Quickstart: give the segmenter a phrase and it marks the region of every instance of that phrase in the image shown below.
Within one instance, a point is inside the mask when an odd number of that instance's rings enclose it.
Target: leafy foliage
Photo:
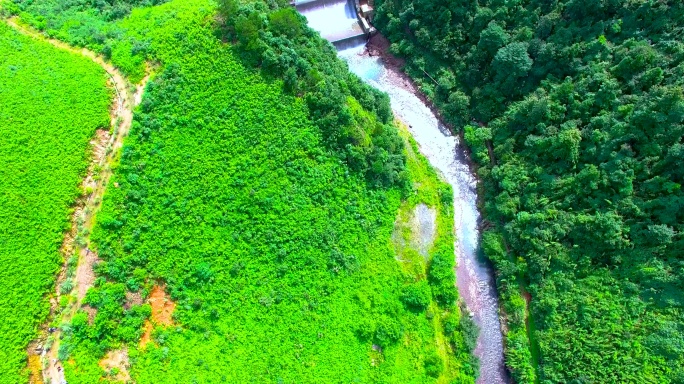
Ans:
[[[425,280],[406,286],[402,289],[401,301],[407,306],[408,309],[419,311],[422,311],[426,309],[432,300],[431,295],[430,287]]]
[[[464,128],[464,135],[480,167],[485,215],[497,228],[483,239],[485,251],[497,266],[499,285],[511,330],[507,338],[507,362],[520,382],[604,382],[681,383],[684,379],[684,350],[674,335],[684,324],[684,240],[682,236],[684,217],[681,166],[684,126],[682,18],[684,6],[676,1],[480,1],[416,1],[386,0],[379,2],[377,24],[393,42],[391,51],[409,58],[406,69],[452,124]],[[526,326],[525,302],[523,286],[531,295],[531,318]]]
[[[27,344],[36,335],[37,327],[49,312],[49,305],[44,297],[50,289],[54,289],[55,275],[61,263],[60,248],[65,232],[69,227],[70,206],[80,193],[78,186],[88,160],[88,144],[97,128],[109,126],[108,108],[110,100],[103,71],[88,59],[58,50],[49,45],[20,35],[0,20],[0,261],[3,267],[0,273],[0,289],[3,293],[0,306],[0,383],[24,383],[28,379],[21,371],[25,365]]]
[[[149,6],[161,4],[167,0],[99,0],[95,1],[73,0],[43,0],[39,1],[29,0],[13,0],[18,8],[17,12],[23,20],[41,31],[45,31],[50,36],[57,37],[68,42],[73,45],[82,46],[95,44],[101,47],[108,38],[114,38],[120,35],[120,31],[107,28],[107,22],[120,19],[129,14],[134,7]]]
[[[404,273],[388,244],[402,195],[411,194],[403,143],[392,123],[386,96],[364,93],[361,81],[349,75],[331,48],[316,37],[308,49],[305,39],[298,41],[294,56],[323,72],[314,87],[288,87],[288,77],[275,70],[254,71],[243,50],[216,39],[214,6],[203,0],[174,1],[158,7],[134,9],[130,16],[102,28],[126,32],[119,38],[104,41],[111,47],[111,61],[134,76],[139,73],[132,56],[159,62],[161,70],[148,85],[103,202],[92,238],[103,261],[98,265],[96,286],[88,292],[85,303],[98,311],[91,323],[82,311],[65,327],[61,353],[69,383],[107,382],[97,361],[109,350],[127,345],[132,364],[131,374],[137,383],[218,382],[302,382],[327,381],[394,382],[433,382],[435,376],[472,383],[472,371],[460,368],[464,357],[469,360],[459,327],[444,336],[443,315],[450,314],[455,296],[441,307],[430,299],[429,284],[422,282],[430,310],[418,313],[405,309],[401,299],[402,288],[415,277]],[[140,292],[144,297],[161,281],[176,303],[173,327],[157,327],[147,348],[136,345],[150,307],[126,304],[126,292]],[[253,5],[265,13],[252,13],[283,39],[311,33],[290,10],[267,12],[263,5]],[[449,244],[453,269],[452,210],[444,208],[441,244]],[[147,41],[146,50],[132,53],[129,43]],[[455,293],[453,271],[447,280]],[[338,118],[348,119],[347,125],[335,125]],[[439,185],[433,172],[429,185]]]
[[[403,144],[396,133],[396,128],[391,124],[392,116],[388,96],[362,82],[358,77],[350,73],[346,64],[337,58],[335,48],[314,31],[307,27],[305,18],[287,3],[282,7],[264,2],[242,2],[238,0],[221,0],[218,7],[225,37],[235,42],[242,59],[250,65],[260,67],[266,76],[282,78],[287,92],[304,97],[313,121],[323,134],[324,143],[349,165],[351,169],[364,175],[372,186],[386,187],[396,185],[407,189]],[[376,115],[370,119],[360,112],[362,108]]]
[[[457,295],[454,280],[455,259],[454,255],[454,219],[453,192],[450,185],[440,179],[425,157],[421,155],[417,144],[406,127],[401,127],[400,134],[404,138],[408,161],[408,169],[413,185],[413,191],[402,204],[395,226],[395,232],[392,236],[396,257],[401,260],[402,270],[412,278],[404,284],[400,298],[407,309],[418,315],[423,315],[432,320],[437,330],[438,350],[429,347],[420,352],[424,354],[424,367],[429,376],[442,372],[439,379],[451,377],[451,382],[462,383],[472,383],[477,374],[479,362],[473,353],[478,335],[478,330],[469,317],[462,315],[463,310],[455,305]],[[410,245],[420,231],[411,224],[418,204],[424,204],[435,209],[437,233],[431,246],[427,260],[415,245]],[[435,269],[450,270],[437,278],[434,273]],[[436,258],[439,252],[453,257]],[[440,344],[449,346],[446,355]],[[441,357],[442,363],[433,360],[436,355]],[[445,296],[451,297],[451,300],[444,300]]]

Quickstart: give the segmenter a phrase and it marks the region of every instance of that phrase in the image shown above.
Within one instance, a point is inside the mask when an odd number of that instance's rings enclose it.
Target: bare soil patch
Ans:
[[[151,321],[158,325],[168,326],[173,324],[172,314],[176,305],[166,293],[164,287],[159,286],[155,286],[152,291],[148,300],[152,308]]]
[[[88,305],[85,305],[80,308],[87,313],[88,318],[88,322],[91,326],[94,322],[94,320],[97,313],[97,309],[92,307]]]
[[[369,56],[377,56],[382,57],[383,63],[396,69],[401,70],[405,63],[404,59],[396,57],[389,52],[389,48],[391,44],[388,39],[379,33],[377,33],[371,37],[366,46],[366,51]]]
[[[120,349],[108,352],[105,356],[99,363],[99,365],[105,372],[113,374],[113,379],[123,382],[130,382],[131,378],[129,373],[130,363],[127,348]]]
[[[29,355],[28,358],[29,380],[29,384],[44,384],[43,378],[41,374],[40,375],[41,369],[41,365],[40,356],[33,354],[35,355]]]
[[[140,342],[140,346],[143,347],[151,341],[151,336],[155,325],[162,326],[168,326],[173,325],[173,320],[172,316],[176,305],[167,294],[163,286],[155,285],[147,301],[151,306],[152,309],[151,318],[144,323],[144,332]]]
[[[76,272],[75,280],[77,285],[77,297],[79,304],[83,299],[87,291],[93,284],[96,278],[93,267],[99,259],[96,253],[87,248],[80,250],[80,257]]]
[[[125,297],[124,309],[128,310],[134,306],[143,304],[143,300],[142,295],[138,292],[131,292],[127,291]]]

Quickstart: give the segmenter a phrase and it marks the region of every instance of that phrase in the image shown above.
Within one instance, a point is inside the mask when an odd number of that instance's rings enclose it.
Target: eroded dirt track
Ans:
[[[48,38],[36,31],[19,23],[15,17],[5,21],[17,31],[32,38],[49,43],[57,48],[87,57],[102,67],[108,75],[109,85],[115,92],[111,110],[111,130],[99,129],[91,142],[92,155],[87,174],[82,183],[82,189],[89,192],[75,203],[71,224],[71,230],[66,235],[61,251],[65,259],[65,263],[57,280],[56,287],[60,286],[67,277],[67,261],[74,253],[79,256],[73,283],[74,287],[74,297],[66,307],[61,309],[58,303],[61,295],[58,287],[51,301],[51,313],[38,339],[30,345],[28,351],[30,364],[28,368],[31,372],[31,383],[49,382],[59,384],[65,382],[63,371],[57,358],[57,352],[59,348],[60,329],[50,335],[54,341],[49,351],[39,347],[45,345],[48,336],[47,331],[49,324],[66,322],[77,312],[88,289],[92,286],[95,276],[92,268],[98,260],[98,256],[90,247],[89,234],[92,228],[94,215],[98,210],[111,175],[111,165],[117,158],[124,139],[128,134],[133,118],[133,110],[140,103],[145,85],[149,78],[149,74],[134,88],[115,67],[93,52],[86,49],[75,48],[63,42]],[[41,367],[35,363],[37,355],[41,355],[43,368],[42,373],[35,371]],[[81,238],[76,242],[80,232]]]

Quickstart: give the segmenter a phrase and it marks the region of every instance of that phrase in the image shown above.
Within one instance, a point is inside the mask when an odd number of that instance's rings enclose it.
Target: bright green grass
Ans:
[[[120,160],[107,193],[92,236],[104,261],[98,270],[101,278],[87,300],[99,310],[93,325],[88,325],[84,313],[75,317],[62,354],[74,360],[66,364],[68,383],[93,383],[104,374],[96,363],[106,350],[127,346],[132,364],[131,375],[137,383],[245,383],[366,382],[411,383],[434,382],[428,371],[440,373],[443,383],[463,375],[465,383],[473,380],[457,370],[440,329],[445,310],[433,303],[430,311],[409,312],[400,299],[403,286],[414,282],[416,276],[404,272],[395,257],[390,237],[401,201],[398,190],[372,190],[324,147],[302,100],[283,94],[281,83],[266,83],[255,71],[247,69],[214,37],[210,22],[214,10],[205,0],[176,1],[159,7],[135,11],[117,26],[135,38],[145,36],[164,69],[148,86]],[[162,281],[177,304],[174,327],[156,330],[155,343],[141,350],[137,342],[145,309],[122,310],[123,288],[144,291]],[[357,119],[371,125],[376,121],[362,110],[355,110]],[[372,344],[382,345],[383,353],[373,352]]]
[[[61,259],[59,249],[69,222],[69,207],[79,193],[78,186],[87,164],[89,154],[88,143],[97,127],[108,127],[108,107],[110,99],[103,70],[86,58],[63,52],[45,43],[20,35],[0,20],[0,265],[0,338],[0,383],[18,383],[26,381],[26,375],[21,372],[26,359],[25,347],[36,334],[36,329],[48,313],[49,305],[43,298],[53,286]]]

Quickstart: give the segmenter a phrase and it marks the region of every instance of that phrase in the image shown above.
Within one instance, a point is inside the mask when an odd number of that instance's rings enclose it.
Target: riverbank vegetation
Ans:
[[[684,6],[676,1],[575,1],[469,2],[378,0],[376,24],[392,42],[391,52],[407,58],[406,69],[456,129],[462,129],[480,170],[484,214],[492,229],[483,235],[483,248],[497,268],[499,286],[508,323],[507,362],[518,382],[609,382],[684,383],[684,346],[680,340],[684,327],[684,260],[682,171],[684,120],[682,23]],[[530,293],[530,319],[526,319],[526,297]]]
[[[401,299],[408,309],[419,313],[426,308],[440,334],[439,339],[443,346],[438,349],[453,372],[458,373],[451,382],[463,383],[471,381],[478,373],[479,362],[473,353],[476,345],[478,334],[477,327],[463,309],[452,306],[458,299],[454,284],[455,259],[454,254],[454,218],[453,191],[450,185],[440,178],[424,156],[420,152],[418,145],[411,135],[407,127],[400,123],[400,134],[405,142],[408,171],[415,190],[400,206],[392,238],[396,257],[405,272],[414,277],[415,282],[402,288]],[[426,228],[425,218],[421,219],[421,207],[435,213],[430,220],[435,227],[431,230]],[[434,298],[434,302],[430,303],[430,297]]]
[[[90,152],[89,141],[93,138],[96,128],[109,128],[109,105],[112,97],[107,89],[105,72],[87,58],[61,51],[45,43],[19,34],[0,19],[0,264],[0,289],[3,293],[0,308],[0,383],[25,383],[26,349],[28,344],[37,334],[38,327],[48,314],[50,306],[44,296],[54,287],[56,275],[63,261],[59,251],[70,223],[70,206],[83,193],[78,186],[87,167]]]
[[[88,306],[64,326],[60,353],[69,383],[114,382],[120,373],[98,364],[108,351],[128,350],[130,376],[138,383],[217,382],[474,382],[475,365],[470,354],[474,332],[455,304],[451,194],[412,147],[411,157],[393,122],[387,97],[372,90],[347,71],[330,45],[305,27],[303,18],[290,9],[261,3],[235,4],[234,13],[217,14],[213,3],[203,0],[173,1],[159,6],[133,9],[129,16],[114,21],[100,17],[90,26],[106,36],[102,42],[85,35],[82,44],[99,50],[134,80],[148,61],[160,68],[148,85],[106,193],[91,239],[101,260],[96,269],[97,280],[83,302]],[[437,239],[418,272],[404,270],[396,258],[391,239],[398,211],[421,202],[439,211]],[[130,298],[136,294],[146,299],[155,286],[162,286],[175,304],[172,325],[154,327],[151,343],[139,344],[151,308]],[[51,33],[47,1],[17,2],[31,24],[45,16],[47,33]],[[97,12],[82,9],[65,17],[64,27],[54,24],[55,31],[70,31],[71,21]],[[256,28],[255,50],[240,39]]]

